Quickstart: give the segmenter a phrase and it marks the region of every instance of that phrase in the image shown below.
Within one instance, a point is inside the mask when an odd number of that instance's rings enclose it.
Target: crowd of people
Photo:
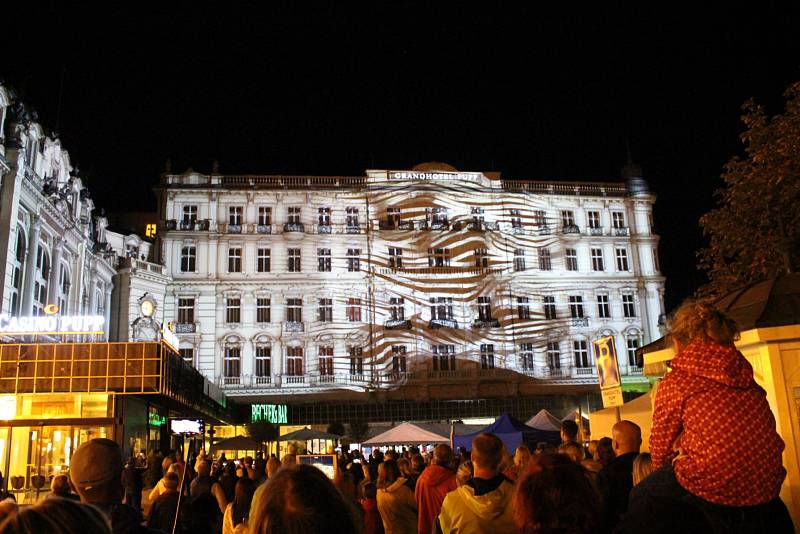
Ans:
[[[440,444],[430,451],[411,447],[362,455],[360,451],[341,451],[333,480],[312,465],[298,464],[293,450],[282,458],[247,457],[234,461],[207,458],[203,452],[187,463],[172,455],[149,462],[161,472],[149,495],[149,512],[144,519],[141,509],[141,482],[131,471],[132,463],[123,464],[119,446],[109,439],[94,439],[80,446],[72,458],[69,477],[54,477],[49,499],[19,509],[5,501],[0,504],[0,534],[51,532],[59,534],[156,533],[262,534],[283,533],[445,534],[691,532],[793,532],[792,520],[778,494],[786,474],[781,457],[783,447],[763,390],[755,384],[751,366],[735,348],[736,326],[712,307],[692,302],[679,309],[671,326],[678,353],[657,394],[649,453],[641,453],[642,432],[634,422],[623,420],[613,425],[612,436],[582,444],[574,421],[563,422],[560,444],[519,445],[512,453],[498,436],[486,433],[476,436],[469,451]],[[743,461],[729,437],[748,435],[752,445],[747,461]],[[714,426],[713,413],[725,413],[726,428]]]

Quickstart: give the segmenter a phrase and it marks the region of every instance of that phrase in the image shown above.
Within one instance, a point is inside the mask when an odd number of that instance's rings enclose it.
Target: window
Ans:
[[[598,318],[610,318],[609,298],[607,294],[597,294]]]
[[[404,299],[401,297],[390,297],[390,314],[391,320],[395,321],[399,321],[404,320]]]
[[[269,273],[271,270],[271,250],[268,248],[257,248],[257,272],[262,273]]]
[[[591,366],[592,364],[589,357],[587,345],[587,340],[573,340],[573,347],[575,362],[575,367],[582,368],[586,368]]]
[[[538,227],[542,227],[546,226],[546,214],[544,210],[534,210],[532,219],[534,224]]]
[[[193,224],[197,221],[198,207],[195,205],[184,205],[182,211],[183,212],[182,219],[183,224]]]
[[[436,345],[432,347],[433,357],[433,371],[456,371],[455,352],[455,345],[447,344],[442,345]]]
[[[490,297],[486,296],[482,296],[477,298],[478,306],[478,321],[487,321],[492,319],[491,306],[491,302]]]
[[[181,272],[196,272],[196,246],[184,246],[181,250]]]
[[[395,374],[399,373],[403,373],[407,372],[407,368],[406,345],[395,345],[391,347],[392,361],[392,370]]]
[[[494,345],[492,344],[481,344],[480,349],[481,369],[495,369]]]
[[[433,320],[453,320],[453,301],[452,297],[436,297],[430,298],[431,318]]]
[[[549,271],[552,269],[551,254],[549,248],[539,248],[538,251],[538,255],[539,269],[545,271]]]
[[[346,226],[349,228],[355,228],[359,227],[359,208],[351,206],[346,208]]]
[[[15,238],[15,254],[12,261],[13,268],[12,277],[12,289],[10,299],[10,311],[12,316],[18,315],[20,308],[20,297],[22,290],[23,268],[25,263],[26,249],[25,236],[22,228],[18,226]]]
[[[598,248],[591,248],[591,255],[592,267],[593,271],[604,271],[604,266],[602,249]]]
[[[623,248],[617,248],[615,252],[616,252],[616,258],[617,270],[621,272],[628,272],[628,261],[627,250]]]
[[[548,367],[552,370],[553,369],[560,369],[561,363],[560,347],[558,342],[548,342],[547,344],[546,355]]]
[[[225,347],[224,358],[224,378],[239,378],[241,374],[240,368],[241,356],[241,348],[237,345],[230,345]]]
[[[517,302],[518,318],[521,320],[530,319],[529,297],[517,297]]]
[[[292,323],[302,323],[302,298],[289,298],[285,301],[287,302],[286,317],[286,321]]]
[[[512,209],[510,212],[511,220],[511,224],[513,229],[520,229],[523,227],[520,214],[520,210],[516,209]]]
[[[330,226],[331,222],[331,207],[320,207],[318,210],[318,226]]]
[[[194,348],[180,348],[179,353],[180,357],[190,365],[194,365]]]
[[[577,253],[576,249],[572,248],[565,248],[565,256],[566,264],[565,266],[567,271],[578,271]]]
[[[428,217],[431,223],[433,229],[445,227],[448,225],[448,209],[444,207],[435,207],[428,209]]]
[[[181,324],[194,323],[195,299],[193,298],[178,298],[178,307],[177,322]]]
[[[271,377],[271,347],[266,345],[256,345],[255,372],[256,377]]]
[[[397,228],[401,220],[401,212],[399,208],[387,208],[387,221],[391,227]]]
[[[267,226],[272,224],[272,208],[264,206],[259,206],[258,211],[258,225]]]
[[[570,314],[572,318],[583,318],[584,316],[583,300],[582,296],[569,296],[569,302]]]
[[[449,249],[445,249],[439,248],[432,249],[428,248],[428,263],[429,267],[444,267],[450,265],[450,253]]]
[[[612,212],[612,224],[613,228],[618,229],[625,228],[625,221],[624,212]]]
[[[61,315],[68,315],[68,305],[70,282],[69,270],[68,270],[67,266],[62,264],[60,268],[59,279],[59,289],[58,304]]]
[[[288,207],[288,215],[287,224],[301,224],[301,207]]]
[[[524,249],[515,249],[514,254],[514,262],[513,267],[514,271],[518,272],[526,270],[525,260],[525,256]]]
[[[348,272],[356,272],[360,271],[360,261],[361,249],[347,249],[347,266]]]
[[[634,296],[633,294],[628,293],[622,295],[623,311],[623,315],[627,318],[631,318],[636,317],[635,309]]]
[[[629,367],[639,368],[636,357],[636,352],[639,347],[639,342],[638,338],[634,337],[627,337],[626,342],[626,347]]]
[[[562,210],[560,213],[561,217],[562,227],[569,227],[575,225],[574,215],[573,211],[567,210]]]
[[[228,212],[229,214],[229,225],[242,225],[243,221],[243,206],[229,206]]]
[[[287,347],[287,365],[286,374],[290,376],[303,376],[303,367],[304,359],[302,347]]]
[[[660,271],[659,257],[657,248],[653,248],[652,250],[654,267],[655,271]]]
[[[588,227],[591,229],[600,229],[600,213],[597,211],[587,211],[587,217]]]
[[[318,272],[331,272],[331,254],[330,249],[324,248],[317,248],[318,256]]]
[[[48,253],[43,246],[39,245],[37,249],[37,253],[34,276],[33,311],[33,315],[39,316],[44,314],[44,309],[47,304],[48,283],[50,272],[50,262]]]
[[[543,311],[546,319],[551,320],[557,318],[556,305],[555,300],[555,296],[543,296]]]
[[[319,370],[320,376],[333,376],[334,372],[333,347],[329,346],[320,346],[318,350]]]
[[[484,223],[484,209],[480,207],[472,207],[470,211],[472,216],[472,222],[475,227],[478,228]]]
[[[240,297],[226,297],[226,323],[240,323],[241,305],[241,301]]]
[[[399,269],[403,267],[403,262],[402,255],[403,251],[402,248],[396,247],[388,247],[389,259],[389,267],[393,269]]]
[[[361,322],[361,298],[348,298],[346,306],[346,314],[350,322]]]
[[[476,248],[474,251],[475,267],[480,268],[486,268],[489,266],[488,257],[488,250],[485,248]]]
[[[534,351],[532,343],[523,343],[519,345],[519,351],[521,363],[523,370],[528,371],[532,371],[534,368]]]
[[[332,322],[332,299],[328,298],[324,298],[319,300],[318,315],[318,322]]]
[[[297,248],[288,248],[288,272],[301,272],[301,249]]]
[[[364,371],[364,362],[363,351],[362,347],[350,346],[349,351],[350,375],[363,375]]]
[[[264,297],[257,297],[256,302],[256,323],[271,323],[271,299]]]
[[[240,273],[242,269],[242,251],[241,247],[232,247],[228,249],[228,273]]]

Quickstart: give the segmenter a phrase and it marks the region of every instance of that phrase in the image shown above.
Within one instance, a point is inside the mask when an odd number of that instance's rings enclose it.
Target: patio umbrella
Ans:
[[[278,437],[278,441],[297,441],[320,440],[339,440],[342,436],[312,429],[305,428]]]

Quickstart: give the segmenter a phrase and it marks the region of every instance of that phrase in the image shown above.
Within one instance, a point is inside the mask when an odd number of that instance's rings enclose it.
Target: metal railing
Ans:
[[[305,227],[303,223],[285,223],[283,227],[283,232],[305,232]]]
[[[304,332],[304,322],[289,321],[285,321],[284,324],[284,332]]]
[[[399,329],[411,329],[412,325],[410,320],[406,319],[390,319],[385,321],[384,328],[388,330]]]
[[[180,334],[195,333],[197,329],[196,323],[192,322],[190,323],[175,323],[175,333]]]
[[[571,323],[572,327],[588,327],[589,325],[589,318],[587,317],[573,317]]]
[[[562,233],[565,234],[580,234],[580,228],[576,225],[573,224],[569,225],[564,225],[562,228]]]

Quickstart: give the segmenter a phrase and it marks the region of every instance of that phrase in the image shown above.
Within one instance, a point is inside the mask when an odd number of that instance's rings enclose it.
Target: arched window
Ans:
[[[19,314],[20,306],[26,250],[26,236],[22,227],[18,225],[15,240],[15,253],[12,259],[12,281],[10,295],[10,314],[14,316]]]
[[[49,254],[43,245],[39,245],[37,249],[36,264],[34,276],[33,315],[44,315],[44,309],[47,304],[48,283],[50,271],[50,263]]]
[[[70,282],[69,269],[63,262],[60,267],[59,276],[59,289],[58,302],[57,304],[62,315],[66,315],[68,311],[68,306]]]

